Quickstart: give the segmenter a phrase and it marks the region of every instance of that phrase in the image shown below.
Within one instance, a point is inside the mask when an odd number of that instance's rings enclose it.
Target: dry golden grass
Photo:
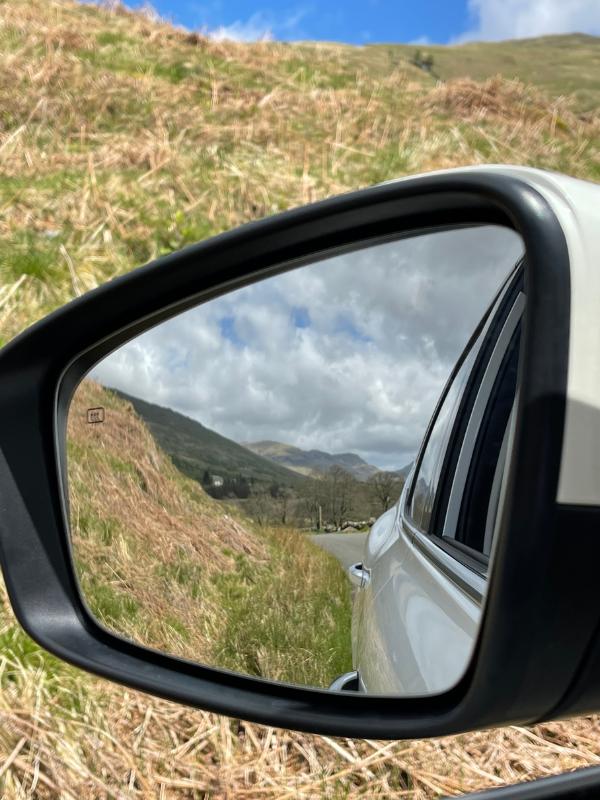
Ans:
[[[560,98],[552,102],[538,91],[516,80],[508,81],[499,76],[480,82],[466,78],[440,84],[425,96],[425,107],[435,113],[444,113],[457,120],[481,121],[490,116],[497,124],[502,122],[532,124],[543,122],[539,133],[552,129],[555,135],[557,126],[564,131],[575,128],[580,124],[587,125],[573,111],[565,98]]]
[[[438,88],[404,59],[384,63],[349,47],[268,43],[249,45],[211,42],[119,8],[107,13],[66,1],[12,0],[0,8],[0,109],[0,234],[11,250],[1,267],[0,330],[5,340],[56,304],[165,251],[274,211],[407,173],[462,164],[509,161],[547,167],[586,177],[599,175],[597,117],[555,116],[557,101],[551,103],[532,120],[525,102],[510,103],[513,83],[491,82],[492,91],[469,81]],[[23,259],[33,248],[49,268],[42,271]],[[477,109],[466,121],[459,109]],[[496,113],[498,95],[504,98],[502,114]]]
[[[89,380],[79,386],[69,413],[69,489],[73,552],[83,593],[98,617],[108,627],[147,646],[212,664],[212,644],[219,636],[222,619],[213,582],[214,577],[235,571],[235,556],[247,556],[257,565],[269,558],[266,545],[247,527],[227,513],[193,481],[182,476],[161,451],[129,403],[112,396]],[[86,415],[87,408],[103,406],[107,416],[102,426],[88,425]]]
[[[7,652],[1,663],[5,687],[0,697],[0,744],[3,798],[73,798],[279,798],[429,798],[551,774],[600,762],[600,730],[596,718],[547,723],[530,729],[515,727],[420,742],[378,742],[311,736],[238,722],[152,699],[74,673],[53,675],[48,667]]]
[[[304,45],[215,43],[118,6],[102,11],[63,0],[11,0],[0,4],[0,344],[64,301],[158,254],[273,211],[412,172],[468,164],[511,162],[554,169],[593,180],[600,177],[598,114],[592,110],[584,118],[569,111],[569,100],[547,102],[536,91],[532,114],[527,98],[533,90],[497,79],[489,83],[457,82],[441,88],[399,56],[332,45]],[[281,798],[434,797],[558,772],[600,761],[600,732],[597,717],[546,724],[529,729],[515,727],[424,742],[381,743],[310,736],[239,723],[139,695],[79,673],[43,653],[20,632],[5,601],[0,630],[0,784],[3,797],[128,798]]]

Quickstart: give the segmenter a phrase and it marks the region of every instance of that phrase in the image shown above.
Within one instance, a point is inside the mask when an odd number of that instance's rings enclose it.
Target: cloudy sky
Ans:
[[[92,373],[101,382],[152,402],[178,411],[239,442],[268,439],[331,452],[355,452],[380,468],[397,469],[412,459],[445,380],[487,305],[521,253],[521,239],[510,230],[487,227],[436,233],[388,243],[325,260],[245,287],[163,323],[110,355]]]
[[[228,38],[243,41],[253,41],[265,38],[283,40],[316,39],[360,44],[376,42],[416,42],[447,43],[470,40],[496,40],[576,31],[600,35],[600,0],[421,0],[417,3],[409,0],[330,0],[324,3],[313,0],[287,0],[283,2],[248,0],[153,0],[152,5],[160,15],[188,28],[203,31],[216,38]],[[127,0],[127,4],[134,7],[148,4],[146,0]]]

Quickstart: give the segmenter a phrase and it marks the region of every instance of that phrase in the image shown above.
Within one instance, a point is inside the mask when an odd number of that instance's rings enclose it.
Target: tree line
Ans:
[[[237,502],[257,524],[276,524],[320,530],[339,530],[348,527],[360,527],[372,524],[375,518],[390,508],[397,500],[403,488],[403,479],[394,472],[379,471],[366,482],[357,480],[351,473],[339,466],[335,466],[313,478],[306,478],[301,488],[297,489],[276,482],[268,483],[255,481],[239,475],[219,477],[205,471],[202,482],[205,491],[216,499]]]

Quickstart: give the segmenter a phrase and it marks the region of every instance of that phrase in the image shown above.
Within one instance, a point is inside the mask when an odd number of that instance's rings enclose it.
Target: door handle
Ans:
[[[362,563],[357,563],[350,566],[348,570],[349,578],[352,584],[363,589],[370,580],[370,571],[368,568],[364,567]]]

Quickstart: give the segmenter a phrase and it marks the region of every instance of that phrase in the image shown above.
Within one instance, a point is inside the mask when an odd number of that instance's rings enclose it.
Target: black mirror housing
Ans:
[[[571,288],[572,263],[565,233],[539,173],[530,170],[477,168],[416,177],[356,192],[256,222],[168,256],[82,296],[26,331],[0,352],[1,412],[0,441],[0,555],[10,598],[20,623],[37,642],[58,656],[86,670],[137,689],[194,706],[271,725],[328,734],[383,738],[410,738],[441,735],[504,723],[528,723],[597,706],[600,683],[597,670],[584,670],[597,627],[596,572],[600,558],[599,511],[596,505],[558,501],[567,411],[572,299]],[[68,534],[64,448],[67,410],[73,391],[87,370],[107,353],[153,325],[199,303],[274,273],[302,265],[319,254],[339,252],[365,242],[427,229],[488,223],[514,228],[524,240],[527,305],[521,349],[517,416],[499,535],[480,632],[469,667],[460,682],[445,694],[403,699],[302,689],[201,666],[143,648],[109,633],[91,617],[80,596],[72,564]]]

